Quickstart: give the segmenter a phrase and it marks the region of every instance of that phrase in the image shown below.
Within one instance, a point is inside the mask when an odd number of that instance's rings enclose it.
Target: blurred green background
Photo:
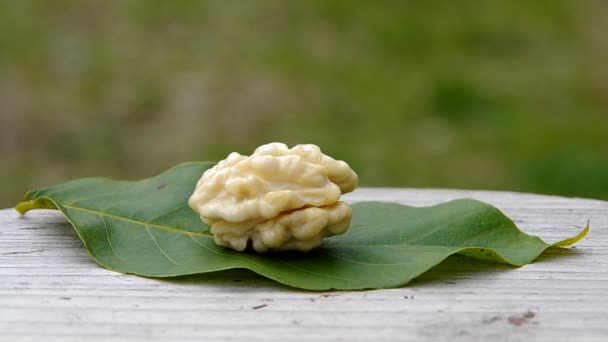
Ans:
[[[219,160],[233,150],[248,154],[258,145],[272,141],[319,144],[326,153],[347,161],[359,174],[363,186],[442,187],[522,191],[608,199],[608,1],[564,0],[516,1],[163,1],[0,1],[0,208],[14,205],[26,190],[85,176],[105,176],[134,179],[151,176],[179,162],[191,160]]]

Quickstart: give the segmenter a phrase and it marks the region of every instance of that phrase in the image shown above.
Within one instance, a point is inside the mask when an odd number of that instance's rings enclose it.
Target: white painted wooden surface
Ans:
[[[361,189],[347,196],[349,201],[371,200],[392,201],[414,205],[428,205],[456,198],[471,197],[494,204],[515,220],[521,229],[552,242],[573,235],[590,219],[592,228],[589,235],[574,248],[549,251],[534,263],[518,269],[459,256],[453,257],[407,286],[399,289],[351,292],[309,292],[288,288],[248,273],[231,272],[169,280],[157,280],[115,273],[101,268],[89,258],[77,236],[59,213],[52,211],[32,211],[22,218],[12,209],[0,210],[0,341],[155,341],[187,340],[206,341],[332,341],[463,340],[520,341],[527,340],[566,341],[608,341],[608,202],[500,192],[404,189]]]

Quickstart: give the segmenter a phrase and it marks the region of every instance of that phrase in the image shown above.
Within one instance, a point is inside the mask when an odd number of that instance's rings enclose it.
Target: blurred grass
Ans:
[[[607,2],[581,0],[420,2],[406,1],[160,1],[0,1],[0,189],[0,207],[12,206],[27,189],[87,176],[105,176],[134,179],[150,176],[179,162],[190,160],[219,160],[232,151],[248,153],[264,142],[317,143],[330,155],[347,160],[359,174],[364,186],[442,187],[511,190],[608,199],[608,39]]]

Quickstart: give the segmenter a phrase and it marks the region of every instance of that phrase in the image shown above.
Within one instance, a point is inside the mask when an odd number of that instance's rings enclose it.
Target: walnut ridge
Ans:
[[[319,246],[323,237],[345,233],[352,215],[351,208],[339,199],[342,194],[352,191],[357,187],[358,176],[346,163],[324,155],[316,144],[298,145],[290,149],[283,143],[271,143],[257,148],[251,156],[244,156],[234,152],[203,174],[189,200],[190,207],[198,213],[203,221],[210,226],[217,244],[240,251],[244,251],[250,240],[254,250],[261,253],[270,250],[292,250],[307,251]]]

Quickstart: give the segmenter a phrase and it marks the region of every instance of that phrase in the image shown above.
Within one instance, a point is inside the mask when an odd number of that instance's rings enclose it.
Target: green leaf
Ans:
[[[308,253],[277,253],[261,254],[236,252],[216,245],[208,229],[186,203],[202,173],[214,164],[207,162],[196,162],[179,165],[155,177],[135,182],[116,181],[102,178],[81,179],[52,187],[30,191],[16,208],[21,214],[36,208],[59,209],[71,223],[90,254],[99,264],[111,270],[151,277],[169,277],[239,268],[245,268],[289,286],[312,290],[386,288],[402,286],[454,253],[521,266],[532,261],[551,245],[518,230],[514,223],[494,207],[476,200],[464,199],[424,208],[412,207],[392,203],[366,202],[353,204],[353,217],[350,229],[343,235],[326,239],[321,247]],[[588,226],[578,236],[553,244],[559,246],[576,243],[587,234]]]

